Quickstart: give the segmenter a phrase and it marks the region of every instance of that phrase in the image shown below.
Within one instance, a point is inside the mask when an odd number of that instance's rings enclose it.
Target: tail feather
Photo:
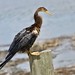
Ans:
[[[13,54],[9,53],[5,58],[6,59],[8,59],[10,56],[11,55]]]
[[[2,69],[5,64],[15,55],[13,54],[12,54],[8,56],[7,57],[4,62],[3,61],[0,65],[0,69]]]

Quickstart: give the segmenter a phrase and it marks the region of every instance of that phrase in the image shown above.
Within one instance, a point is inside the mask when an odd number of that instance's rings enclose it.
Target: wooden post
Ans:
[[[29,75],[54,75],[54,70],[53,66],[52,59],[51,51],[47,50],[40,52],[40,55],[38,56],[34,56],[30,55],[29,57],[30,63],[31,74]]]

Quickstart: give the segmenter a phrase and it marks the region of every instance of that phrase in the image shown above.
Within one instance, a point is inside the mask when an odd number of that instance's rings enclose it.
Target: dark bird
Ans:
[[[29,27],[25,28],[16,35],[14,39],[9,48],[8,52],[9,52],[5,59],[0,65],[0,69],[13,57],[16,53],[20,51],[25,52],[29,53],[27,54],[30,55],[28,54],[35,55],[39,55],[39,52],[31,52],[30,49],[35,41],[37,37],[39,34],[42,23],[42,19],[41,16],[38,15],[39,12],[44,12],[49,14],[47,9],[43,7],[39,7],[41,8],[38,8],[34,14],[34,17],[35,23],[33,24]]]

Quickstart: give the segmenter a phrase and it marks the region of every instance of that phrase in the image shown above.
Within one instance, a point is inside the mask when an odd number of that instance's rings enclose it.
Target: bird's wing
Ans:
[[[14,50],[15,45],[20,42],[20,41],[23,37],[24,36],[28,34],[29,33],[26,29],[25,27],[24,29],[17,34],[14,39],[9,48],[9,53],[13,48]]]
[[[16,52],[23,48],[23,47],[27,47],[26,48],[28,47],[31,47],[34,42],[36,38],[37,37],[33,35],[32,32],[31,32],[27,29],[26,31],[26,28],[24,29],[17,34],[14,39],[11,45],[10,44],[9,52],[11,53],[12,52]],[[27,45],[28,45],[29,46],[27,46]]]

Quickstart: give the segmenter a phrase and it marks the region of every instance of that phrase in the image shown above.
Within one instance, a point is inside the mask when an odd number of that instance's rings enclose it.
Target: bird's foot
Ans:
[[[35,56],[39,56],[40,54],[40,52],[31,52],[30,54]]]

